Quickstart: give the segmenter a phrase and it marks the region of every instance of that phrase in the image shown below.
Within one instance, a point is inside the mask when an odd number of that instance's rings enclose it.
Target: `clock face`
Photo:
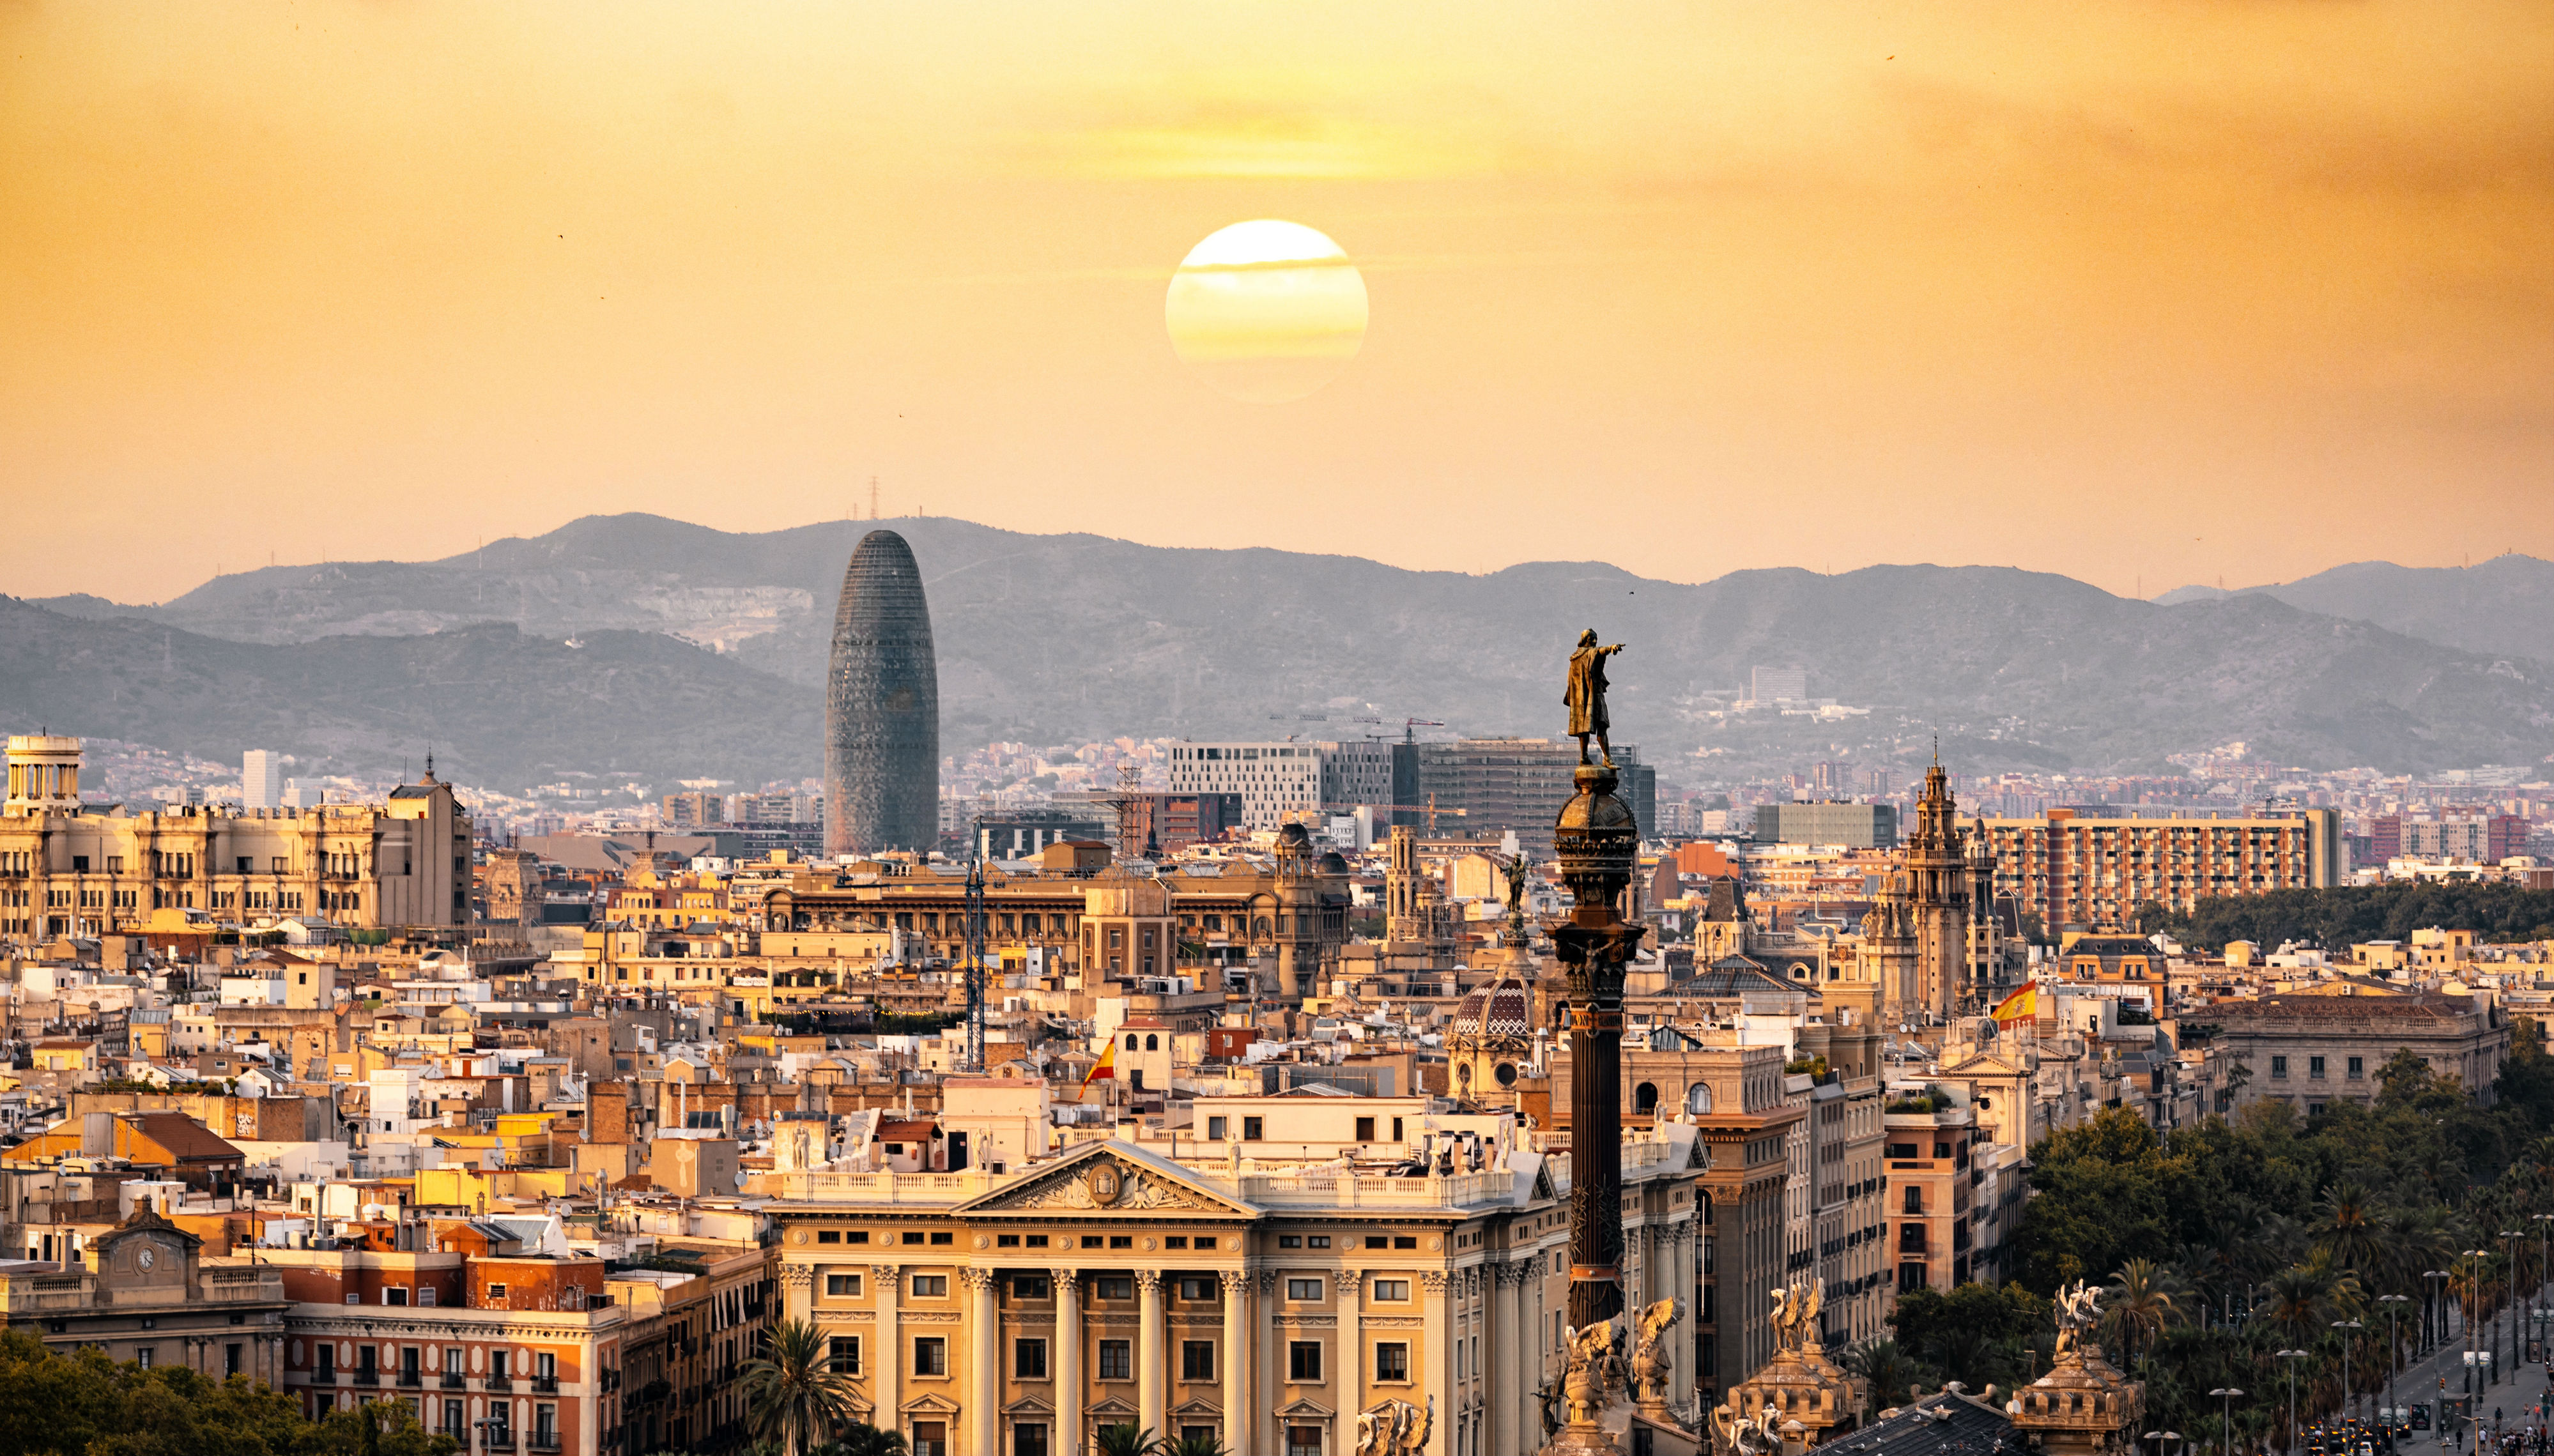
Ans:
[[[157,1254],[154,1249],[146,1247],[138,1252],[137,1261],[139,1267],[145,1270],[151,1270],[156,1263]]]

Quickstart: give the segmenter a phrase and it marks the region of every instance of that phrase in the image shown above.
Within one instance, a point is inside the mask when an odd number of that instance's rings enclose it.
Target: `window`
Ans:
[[[1207,1138],[1211,1141],[1222,1141],[1226,1139],[1227,1118],[1222,1115],[1212,1115],[1207,1120]]]
[[[1332,1247],[1332,1241],[1331,1236],[1321,1235],[1308,1235],[1308,1247],[1312,1249],[1328,1249]]]
[[[486,1286],[486,1297],[492,1300],[502,1301],[508,1297],[508,1286],[503,1283],[491,1283]]]
[[[948,1277],[944,1275],[916,1275],[911,1278],[911,1295],[916,1298],[946,1298],[948,1294]]]
[[[1047,1378],[1047,1341],[1042,1338],[1021,1338],[1014,1341],[1014,1378],[1024,1380],[1043,1380]]]
[[[1388,1236],[1382,1235],[1367,1235],[1364,1239],[1364,1248],[1371,1250],[1384,1250],[1389,1248],[1390,1241]]]
[[[914,1341],[914,1374],[918,1377],[943,1377],[948,1374],[946,1339],[941,1337],[917,1337]]]
[[[2364,1058],[2357,1056],[2347,1058],[2347,1079],[2357,1080],[2364,1078]]]
[[[858,1274],[828,1273],[825,1279],[825,1292],[828,1297],[853,1298],[862,1296],[864,1289],[864,1277]]]
[[[905,1245],[922,1245],[925,1241],[923,1231],[904,1231],[901,1235],[901,1243]],[[891,1154],[898,1152],[894,1145],[888,1145],[887,1152]]]
[[[2288,1075],[2288,1059],[2283,1055],[2275,1055],[2270,1058],[2270,1078],[2275,1079],[2286,1079]]]
[[[1207,1277],[1183,1276],[1177,1282],[1176,1295],[1179,1300],[1190,1302],[1213,1302],[1217,1297],[1217,1280]]]
[[[1300,1249],[1302,1245],[1302,1237],[1298,1235],[1280,1235],[1278,1240],[1280,1249]]]
[[[848,1375],[862,1375],[861,1337],[857,1336],[832,1337],[828,1342],[829,1366],[834,1373]]]
[[[1099,1380],[1131,1380],[1131,1340],[1103,1339],[1099,1342]]]
[[[1374,1378],[1377,1382],[1406,1383],[1410,1380],[1409,1371],[1408,1348],[1406,1343],[1386,1342],[1374,1346]]]
[[[1407,1301],[1410,1297],[1410,1288],[1408,1280],[1388,1279],[1375,1279],[1371,1285],[1371,1297],[1378,1301]]]
[[[1657,1086],[1651,1082],[1645,1081],[1638,1084],[1635,1090],[1635,1114],[1640,1115],[1655,1115],[1658,1107],[1659,1093]]]
[[[153,1347],[145,1346],[138,1349],[136,1359],[140,1368],[147,1370],[153,1368],[154,1364],[155,1351]]]
[[[1259,1141],[1263,1139],[1264,1118],[1256,1116],[1243,1116],[1242,1121],[1242,1141]]]
[[[1321,1343],[1310,1341],[1295,1341],[1289,1343],[1289,1380],[1299,1383],[1318,1384],[1324,1380]]]
[[[1014,1234],[1000,1234],[995,1236],[995,1247],[1000,1248],[1016,1248],[1020,1246],[1020,1235]]]
[[[946,1423],[939,1421],[918,1421],[913,1424],[910,1445],[911,1456],[948,1456],[947,1446]]]
[[[838,1244],[842,1242],[842,1230],[822,1230],[817,1233],[816,1240],[818,1244]]]
[[[1353,1141],[1360,1143],[1371,1143],[1375,1141],[1376,1119],[1372,1116],[1359,1116],[1354,1119]]]
[[[2308,1079],[2324,1079],[2326,1075],[2326,1058],[2319,1056],[2309,1057]]]
[[[1181,1379],[1192,1382],[1213,1382],[1216,1378],[1216,1347],[1213,1342],[1192,1340],[1181,1343]]]
[[[1131,1277],[1117,1276],[1103,1276],[1094,1281],[1095,1297],[1103,1300],[1128,1300],[1134,1298],[1134,1283]]]
[[[1014,1426],[1012,1440],[1013,1451],[1012,1456],[1049,1456],[1048,1429],[1044,1423],[1022,1423]]]
[[[1011,1282],[1011,1291],[1015,1300],[1046,1300],[1053,1296],[1050,1277],[1045,1275],[1016,1275]]]
[[[1899,1288],[1902,1292],[1927,1288],[1926,1267],[1923,1263],[1902,1263],[1899,1273]]]
[[[1918,1145],[1911,1143],[1893,1143],[1888,1145],[1886,1157],[1893,1160],[1914,1160],[1920,1157]]]
[[[1193,1247],[1200,1251],[1212,1251],[1218,1248],[1218,1236],[1196,1236],[1193,1242]]]
[[[1415,1250],[1418,1246],[1417,1237],[1412,1235],[1393,1236],[1392,1247],[1396,1250]]]
[[[1180,1429],[1181,1441],[1196,1444],[1214,1442],[1217,1438],[1216,1428],[1211,1426],[1191,1425],[1183,1425]]]
[[[1904,1212],[1908,1214],[1922,1214],[1921,1187],[1911,1185],[1904,1188]]]
[[[1186,1250],[1189,1246],[1188,1236],[1166,1236],[1163,1241],[1163,1247],[1167,1250]]]
[[[954,1242],[954,1232],[950,1231],[932,1232],[929,1236],[929,1243],[933,1246],[951,1246]]]
[[[1321,1427],[1308,1425],[1289,1425],[1286,1429],[1286,1456],[1323,1456]]]
[[[1080,1247],[1087,1249],[1099,1249],[1104,1247],[1104,1239],[1099,1235],[1082,1235],[1080,1241]]]
[[[1323,1281],[1316,1279],[1288,1279],[1287,1284],[1287,1296],[1289,1300],[1319,1302],[1323,1296]]]
[[[408,1288],[393,1286],[383,1288],[383,1303],[387,1306],[406,1306],[408,1302]]]

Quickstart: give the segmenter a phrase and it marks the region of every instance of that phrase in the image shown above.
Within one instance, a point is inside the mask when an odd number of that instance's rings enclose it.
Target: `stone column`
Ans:
[[[1165,1347],[1167,1336],[1161,1273],[1156,1270],[1141,1270],[1134,1275],[1139,1290],[1139,1336],[1135,1351],[1138,1398],[1138,1426],[1156,1436],[1164,1435],[1167,1410],[1165,1397]]]
[[[1256,1346],[1260,1400],[1253,1410],[1262,1456],[1274,1456],[1283,1450],[1283,1418],[1278,1413],[1285,1391],[1282,1339],[1277,1321],[1279,1302],[1275,1296],[1281,1276],[1273,1271],[1260,1271],[1256,1276],[1259,1297],[1257,1316],[1259,1336]]]
[[[987,1268],[970,1267],[961,1272],[968,1293],[970,1335],[970,1385],[972,1395],[969,1405],[970,1456],[999,1456],[1000,1358],[999,1315],[994,1273]]]
[[[1688,1224],[1663,1229],[1665,1266],[1669,1272],[1665,1296],[1686,1300],[1686,1314],[1669,1336],[1678,1350],[1672,1367],[1670,1400],[1672,1408],[1681,1413],[1690,1408],[1694,1392],[1693,1354],[1698,1345],[1691,1335],[1699,1321],[1693,1274],[1694,1228]]]
[[[1361,1275],[1353,1270],[1335,1273],[1336,1309],[1333,1357],[1338,1366],[1334,1373],[1337,1413],[1333,1434],[1334,1450],[1346,1451],[1355,1434],[1355,1417],[1362,1409]]]
[[[1246,1358],[1249,1349],[1246,1299],[1251,1280],[1242,1270],[1228,1270],[1221,1272],[1222,1308],[1222,1347],[1219,1353],[1222,1408],[1222,1439],[1231,1456],[1252,1456],[1256,1449],[1254,1438],[1258,1422],[1250,1418]]]
[[[1434,1271],[1422,1274],[1425,1358],[1421,1368],[1421,1406],[1434,1402],[1440,1431],[1451,1432],[1455,1412],[1450,1395],[1454,1356],[1451,1345],[1453,1321],[1448,1317],[1451,1284],[1449,1274]],[[1442,1452],[1451,1450],[1451,1434],[1441,1436],[1432,1433],[1432,1443]],[[1353,1439],[1352,1423],[1347,1438]]]
[[[875,1338],[877,1348],[871,1353],[872,1424],[880,1430],[902,1433],[900,1410],[900,1379],[903,1356],[898,1316],[901,1274],[900,1265],[879,1264],[871,1266],[871,1276],[876,1303]]]
[[[1058,1427],[1054,1450],[1057,1456],[1082,1456],[1086,1387],[1083,1367],[1084,1349],[1083,1314],[1079,1271],[1067,1267],[1050,1270],[1057,1309],[1056,1320],[1055,1408]]]
[[[1525,1451],[1539,1445],[1539,1440],[1529,1440],[1517,1420],[1516,1390],[1530,1389],[1533,1383],[1520,1337],[1520,1316],[1515,1297],[1522,1266],[1505,1262],[1488,1266],[1490,1285],[1487,1300],[1489,1312],[1487,1349],[1484,1357],[1499,1376],[1485,1384],[1488,1430],[1485,1449],[1496,1452]]]
[[[779,1271],[782,1291],[783,1313],[786,1318],[813,1321],[815,1316],[812,1306],[812,1288],[815,1270],[813,1266],[804,1264],[783,1264]]]

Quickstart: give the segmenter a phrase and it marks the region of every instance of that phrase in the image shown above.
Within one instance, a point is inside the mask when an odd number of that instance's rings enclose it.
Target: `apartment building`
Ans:
[[[2037,915],[2051,933],[2067,926],[2098,928],[2134,927],[2138,906],[2150,902],[2185,913],[2204,897],[2265,893],[2273,890],[2333,887],[2342,883],[2347,871],[2335,810],[2304,810],[2291,817],[2244,819],[2080,818],[2072,810],[2054,809],[2035,819],[1983,821],[1995,864],[1995,893],[2014,897],[2020,913]]]
[[[1392,745],[1384,741],[1287,741],[1181,742],[1169,748],[1169,792],[1179,796],[1229,795],[1237,799],[1240,826],[1254,830],[1275,828],[1291,816],[1327,810],[1345,811],[1361,805],[1387,806],[1394,803]]]

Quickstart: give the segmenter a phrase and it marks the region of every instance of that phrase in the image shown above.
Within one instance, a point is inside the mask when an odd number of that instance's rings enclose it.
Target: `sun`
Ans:
[[[1165,304],[1165,324],[1178,355],[1210,386],[1236,399],[1256,403],[1283,403],[1309,396],[1336,377],[1359,352],[1368,322],[1368,299],[1362,277],[1336,242],[1311,227],[1278,219],[1238,222],[1213,233],[1191,250],[1170,282]]]

